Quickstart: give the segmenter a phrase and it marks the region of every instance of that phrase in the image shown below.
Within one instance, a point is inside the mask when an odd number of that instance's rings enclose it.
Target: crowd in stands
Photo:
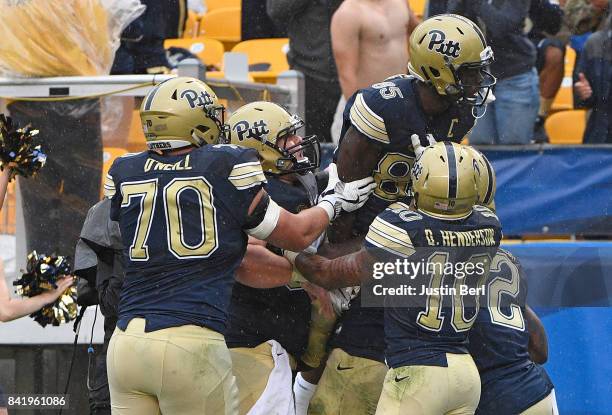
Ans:
[[[168,73],[180,59],[197,57],[205,61],[212,77],[222,77],[222,51],[231,51],[238,42],[256,39],[287,38],[289,46],[285,50],[287,67],[302,72],[305,79],[306,130],[308,134],[316,134],[324,141],[338,143],[344,104],[356,90],[398,73],[405,73],[408,61],[407,40],[412,28],[424,17],[450,12],[463,15],[479,23],[493,49],[495,58],[490,71],[497,79],[494,97],[468,139],[474,144],[571,143],[572,138],[559,136],[560,126],[574,121],[578,110],[582,116],[578,118],[584,125],[584,138],[579,136],[575,143],[612,143],[612,130],[608,127],[610,86],[610,30],[608,0],[431,0],[427,1],[387,0],[332,0],[321,2],[302,0],[236,0],[221,2],[210,0],[142,0],[148,10],[124,31],[112,73]],[[220,40],[224,48],[206,43],[205,47],[181,44],[168,38],[210,38]],[[210,22],[221,18],[228,33],[220,35]],[[218,51],[214,59],[200,52],[205,49]],[[548,115],[560,112],[550,123],[546,123]],[[248,59],[251,69],[258,70],[257,64]],[[171,55],[164,49],[164,39],[170,48]],[[271,80],[250,76],[256,82]]]

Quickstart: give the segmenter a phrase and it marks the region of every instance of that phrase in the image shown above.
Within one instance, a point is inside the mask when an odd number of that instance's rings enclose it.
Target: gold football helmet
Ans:
[[[486,43],[484,36],[478,26],[468,19],[458,15],[444,14],[431,17],[417,26],[412,33],[409,40],[410,60],[408,67],[410,73],[424,82],[431,83],[435,88],[438,94],[451,97],[453,100],[475,106],[480,106],[485,103],[491,87],[496,83],[496,78],[487,71],[487,67],[493,62],[493,51]]]
[[[496,189],[496,178],[494,169],[486,157],[479,151],[472,147],[468,146],[466,148],[471,152],[474,160],[474,166],[479,194],[478,203],[485,206],[494,211],[495,211],[495,204],[494,200]]]
[[[224,108],[211,88],[203,82],[195,78],[185,77],[176,77],[160,83],[147,94],[142,103],[140,110],[140,115],[148,148],[152,150],[169,150],[193,145],[198,147],[204,144],[217,144],[223,131]]]
[[[256,149],[259,154],[264,172],[268,174],[279,175],[311,171],[319,167],[320,161],[320,145],[316,136],[312,135],[302,139],[294,144],[285,145],[283,140],[294,135],[304,124],[300,117],[291,114],[276,103],[260,101],[246,104],[233,113],[228,121],[229,126],[228,131],[230,143],[237,145]]]
[[[472,210],[473,205],[477,204],[479,195],[472,153],[464,146],[450,142],[439,142],[431,146],[427,147],[415,163],[411,172],[412,188],[414,196],[414,202],[417,209],[429,215],[443,219],[459,219],[468,216]]]

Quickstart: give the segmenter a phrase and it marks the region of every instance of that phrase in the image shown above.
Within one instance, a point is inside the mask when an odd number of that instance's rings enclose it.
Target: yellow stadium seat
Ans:
[[[573,110],[573,92],[571,84],[571,79],[566,82],[565,80],[555,97],[553,103],[550,110],[554,112],[558,111]],[[565,85],[569,82],[569,86]]]
[[[241,0],[207,0],[205,1],[206,7],[208,12],[222,8],[232,7],[236,7],[240,8],[241,6]]]
[[[198,33],[200,19],[201,17],[196,13],[190,10],[189,9],[187,19],[185,24],[185,28],[183,32],[183,38],[189,38],[196,37]]]
[[[226,50],[230,50],[233,46],[241,40],[241,9],[238,7],[226,7],[210,11],[201,17],[198,36],[203,36],[219,40],[224,43]]]
[[[422,17],[424,16],[426,10],[425,9],[427,4],[427,0],[408,0],[408,3],[411,9],[414,13],[416,15]]]
[[[114,147],[104,147],[103,152],[103,167],[102,176],[101,197],[103,197],[104,185],[105,179],[108,172],[114,160],[119,157],[127,153],[126,149]]]
[[[224,46],[219,40],[202,37],[194,37],[196,38],[166,39],[163,46],[167,49],[171,47],[177,47],[186,49],[199,58],[208,66],[213,65],[220,69],[223,58]]]
[[[286,37],[277,39],[257,39],[244,41],[239,43],[232,48],[232,52],[238,52],[245,53],[248,57],[248,63],[250,67],[259,64],[270,65],[264,70],[249,70],[256,82],[275,83],[279,73],[288,70],[289,66],[286,55],[289,47],[289,41]]]
[[[135,109],[132,114],[132,117],[128,136],[127,149],[130,152],[140,152],[146,150],[146,140],[144,134],[138,109]]]
[[[545,129],[551,144],[581,144],[583,141],[583,137],[586,125],[586,110],[569,110],[567,111],[561,111],[553,114],[548,117],[545,122]]]

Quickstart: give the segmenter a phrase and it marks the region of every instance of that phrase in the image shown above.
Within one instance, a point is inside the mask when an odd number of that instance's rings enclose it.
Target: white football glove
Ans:
[[[414,151],[416,158],[417,159],[418,159],[428,146],[434,145],[437,141],[430,135],[429,134],[425,136],[428,143],[428,145],[427,146],[423,146],[419,137],[417,134],[413,134],[412,136],[411,134],[411,140]]]
[[[360,208],[367,200],[376,187],[373,177],[368,177],[347,183],[341,182],[338,176],[336,163],[331,163],[328,170],[329,174],[328,186],[320,196],[317,206],[326,210],[331,222],[343,211],[351,212]]]

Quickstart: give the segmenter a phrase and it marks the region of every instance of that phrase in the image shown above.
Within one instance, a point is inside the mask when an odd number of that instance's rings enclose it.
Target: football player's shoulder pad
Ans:
[[[422,215],[409,209],[408,205],[400,202],[396,202],[391,205],[384,211],[376,217],[370,226],[366,238],[366,246],[381,248],[393,254],[403,257],[407,257],[411,255],[415,252],[410,233],[413,227],[418,227],[417,223],[422,219]]]

